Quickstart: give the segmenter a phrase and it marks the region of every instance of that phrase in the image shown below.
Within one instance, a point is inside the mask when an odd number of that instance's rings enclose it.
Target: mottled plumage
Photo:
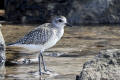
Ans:
[[[60,40],[63,35],[64,31],[64,27],[67,23],[67,21],[65,17],[63,16],[59,16],[54,18],[53,19],[51,23],[46,23],[42,25],[41,25],[38,27],[34,29],[27,34],[22,38],[14,43],[8,46],[18,47],[22,47],[20,51],[25,53],[29,53],[33,52],[32,53],[36,52],[40,52],[39,57],[39,71],[41,76],[41,65],[40,60],[42,57],[43,67],[44,65],[44,69],[45,73],[47,71],[44,63],[42,53],[44,50],[49,48],[53,46]]]
[[[48,23],[44,24],[40,26],[37,28],[36,28],[27,34],[22,38],[15,43],[18,44],[34,44],[39,45],[39,44],[43,45],[51,38],[53,34],[53,30],[49,28],[51,26],[49,25],[51,24]],[[48,28],[48,26],[49,26],[49,27]]]

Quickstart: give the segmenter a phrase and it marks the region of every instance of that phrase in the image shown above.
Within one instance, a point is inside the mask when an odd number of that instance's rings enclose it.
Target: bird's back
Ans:
[[[49,23],[45,23],[47,24],[44,24],[34,29],[28,33],[22,38],[15,42],[17,43],[14,44],[38,44],[42,45],[46,43],[52,35],[53,33],[52,29],[50,27],[51,24]]]

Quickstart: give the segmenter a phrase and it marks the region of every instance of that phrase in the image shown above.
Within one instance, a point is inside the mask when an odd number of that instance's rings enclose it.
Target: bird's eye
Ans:
[[[57,21],[62,22],[62,20],[60,19]]]

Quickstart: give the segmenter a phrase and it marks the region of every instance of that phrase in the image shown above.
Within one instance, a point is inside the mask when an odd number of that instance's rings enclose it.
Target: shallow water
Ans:
[[[90,59],[94,56],[87,56],[83,58],[83,57],[76,58],[72,57],[47,57],[46,55],[45,59],[48,69],[52,71],[49,75],[44,74],[40,77],[38,74],[38,64],[32,64],[26,65],[28,64],[24,65],[26,64],[22,65],[10,66],[5,66],[6,72],[3,77],[6,78],[3,80],[75,80],[76,75],[80,73],[81,69],[83,63],[89,59]]]
[[[120,27],[118,26],[84,26],[79,26],[81,27],[65,28],[65,33],[62,39],[52,48],[46,51],[48,52],[45,57],[45,61],[49,70],[54,71],[50,74],[54,74],[51,76],[52,75],[44,75],[42,76],[42,80],[75,80],[76,75],[79,75],[82,69],[84,62],[91,60],[101,49],[105,49],[116,48],[120,49]],[[23,64],[19,65],[13,66],[8,66],[2,67],[4,80],[40,80],[40,76],[38,74],[37,76],[38,68],[38,64],[22,65]],[[3,27],[3,32],[6,42],[13,42],[20,38],[22,36],[31,29],[34,27],[23,27],[15,25],[8,25],[5,27]],[[9,53],[8,52],[7,57],[11,59],[11,54]],[[12,57],[13,59],[14,61],[14,57]],[[59,74],[57,75],[53,75],[55,74]],[[8,28],[9,30],[9,31],[7,30]],[[6,71],[6,73],[3,72]],[[35,71],[37,73],[34,73]],[[33,73],[31,73],[32,71]]]

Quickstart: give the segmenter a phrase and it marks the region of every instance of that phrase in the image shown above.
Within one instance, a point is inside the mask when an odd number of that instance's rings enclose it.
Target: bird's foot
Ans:
[[[43,70],[46,72],[53,72],[53,71],[46,69]]]
[[[37,71],[38,72],[34,71],[33,71],[29,72],[29,73],[36,76],[45,76],[45,75],[49,76],[53,76],[60,75],[54,72],[47,71],[47,72],[42,71],[41,74]]]
[[[42,76],[40,75],[50,75],[52,73],[48,71],[46,72],[42,71],[42,72],[30,71],[32,72],[28,72],[31,74],[38,75]]]
[[[47,69],[45,69],[43,73],[42,71],[42,74],[50,75],[55,72],[52,71]]]

